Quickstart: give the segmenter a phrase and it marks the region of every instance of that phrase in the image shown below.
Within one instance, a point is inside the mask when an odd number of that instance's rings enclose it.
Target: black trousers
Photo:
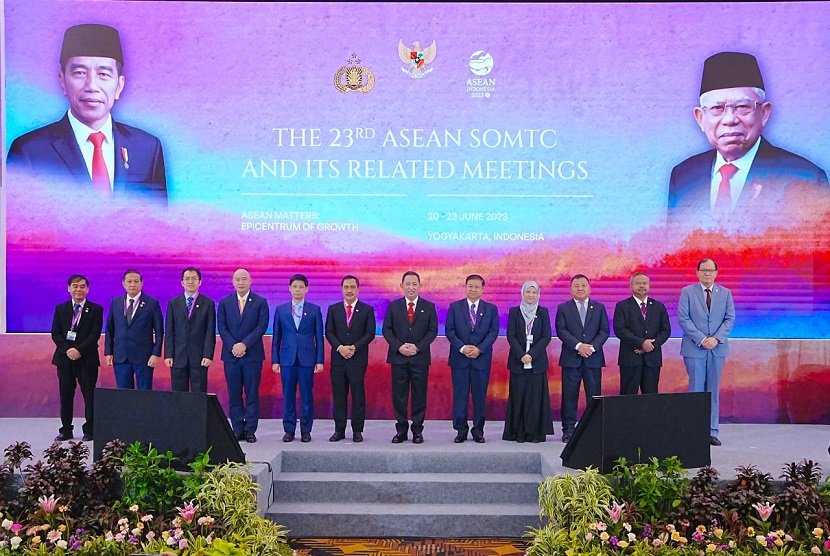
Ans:
[[[171,385],[172,391],[187,392],[189,391],[207,393],[207,377],[208,367],[196,366],[198,367],[175,367],[171,369]]]
[[[352,402],[351,415],[352,431],[362,433],[364,429],[366,410],[365,386],[364,381],[367,367],[356,367],[345,365],[332,365],[330,372],[333,400],[333,414],[336,432],[345,433],[348,414],[348,396],[351,391]]]
[[[408,412],[409,400],[411,391],[411,429],[414,435],[422,433],[426,409],[429,365],[413,365],[409,363],[391,365],[392,377],[392,397],[394,414],[396,419],[396,429],[398,434],[407,434],[410,427],[408,419]]]
[[[620,366],[620,395],[636,395],[639,391],[643,394],[654,394],[658,393],[658,385],[661,367],[639,366]]]
[[[57,374],[59,383],[61,427],[58,431],[62,434],[72,434],[73,429],[74,399],[77,384],[80,387],[85,407],[85,421],[82,429],[84,434],[93,436],[94,400],[94,392],[97,381],[99,370],[98,366],[90,367],[79,362],[72,362],[69,366],[57,366]]]

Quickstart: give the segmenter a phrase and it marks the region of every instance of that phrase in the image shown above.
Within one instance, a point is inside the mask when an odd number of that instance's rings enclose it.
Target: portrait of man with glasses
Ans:
[[[668,206],[670,222],[678,219],[695,228],[754,226],[809,219],[811,213],[820,218],[830,191],[826,172],[805,158],[775,146],[761,135],[771,116],[773,105],[767,99],[766,90],[757,60],[751,53],[721,52],[705,60],[700,90],[700,104],[693,109],[694,118],[714,149],[691,157],[674,167],[671,174]]]

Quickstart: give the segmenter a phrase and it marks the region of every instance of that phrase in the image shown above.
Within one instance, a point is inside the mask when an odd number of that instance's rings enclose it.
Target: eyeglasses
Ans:
[[[698,272],[706,274],[712,274],[717,272],[717,269],[698,269]]]
[[[701,108],[711,116],[715,117],[719,117],[725,114],[727,108],[731,108],[734,114],[740,116],[747,116],[753,114],[757,109],[761,102],[747,99],[745,100],[740,100],[733,103],[721,103],[710,106],[702,106]]]

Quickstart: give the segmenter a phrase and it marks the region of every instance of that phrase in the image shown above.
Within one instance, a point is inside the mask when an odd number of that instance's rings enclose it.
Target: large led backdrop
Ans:
[[[361,279],[361,298],[376,307],[379,324],[405,270],[417,270],[423,278],[422,295],[438,304],[442,331],[447,304],[463,296],[463,277],[476,272],[487,278],[485,296],[500,307],[503,332],[508,308],[519,303],[521,283],[532,278],[542,285],[542,303],[552,307],[568,298],[569,276],[582,272],[591,278],[593,298],[609,309],[627,295],[630,273],[644,269],[652,278],[652,296],[667,303],[676,337],[681,333],[674,316],[681,286],[696,281],[695,264],[705,255],[719,262],[719,282],[733,290],[738,314],[732,336],[741,340],[727,363],[726,400],[735,393],[734,419],[830,421],[826,404],[805,402],[806,418],[789,413],[794,383],[829,386],[827,340],[830,336],[830,193],[823,170],[830,168],[828,4],[350,4],[5,1],[5,171],[6,329],[10,334],[47,332],[55,304],[66,299],[65,279],[76,271],[91,278],[91,298],[104,304],[120,292],[123,270],[137,267],[145,276],[145,292],[165,302],[180,292],[180,269],[193,264],[204,271],[203,292],[217,299],[231,292],[230,274],[240,266],[251,270],[254,290],[275,305],[288,300],[288,276],[300,271],[310,278],[309,300],[324,306],[340,300],[340,277],[354,273]],[[124,49],[124,87],[114,105],[112,119],[158,137],[163,151],[163,170],[157,153],[133,147],[115,151],[116,185],[113,195],[100,196],[64,167],[43,168],[15,151],[15,139],[64,117],[69,106],[58,79],[63,31],[82,22],[117,27]],[[714,220],[706,197],[679,170],[670,189],[673,168],[712,147],[695,119],[704,59],[723,50],[755,55],[772,108],[763,141],[797,154],[822,170],[823,181],[772,161],[748,176],[737,217]],[[29,345],[29,362],[48,370],[50,342],[41,337],[6,335],[3,373],[24,385],[30,371],[14,364],[14,350]],[[374,343],[371,372],[378,376],[376,418],[391,413],[384,341]],[[450,399],[445,340],[439,337],[430,393]],[[683,389],[685,380],[677,342],[668,343],[664,375],[668,388]],[[506,399],[506,372],[494,370],[494,414]],[[280,414],[278,380],[268,376],[263,386],[275,400],[271,412]],[[607,368],[605,393],[615,393],[616,365]],[[741,391],[754,403],[771,405],[767,411],[743,409]],[[211,389],[224,391],[221,372],[212,373]],[[448,408],[430,405],[431,417],[448,418]],[[558,392],[558,368],[551,377],[552,392]]]

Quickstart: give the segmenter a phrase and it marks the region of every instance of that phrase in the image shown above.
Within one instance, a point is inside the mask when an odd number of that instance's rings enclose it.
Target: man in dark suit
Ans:
[[[87,299],[89,284],[87,278],[81,275],[72,275],[68,281],[68,290],[72,299],[56,306],[52,322],[51,335],[56,347],[51,363],[56,366],[59,383],[61,428],[55,440],[60,441],[73,439],[73,417],[76,382],[80,387],[85,407],[85,421],[83,425],[83,441],[93,441],[94,393],[100,364],[98,344],[103,326],[103,307]]]
[[[617,303],[615,307],[613,322],[615,335],[620,339],[618,362],[620,369],[620,395],[637,394],[639,389],[643,394],[657,393],[662,360],[662,345],[670,338],[671,328],[668,314],[664,304],[647,296],[650,286],[649,276],[642,272],[637,272],[630,278],[630,287],[634,295]]]
[[[263,337],[267,330],[269,318],[268,300],[250,291],[252,280],[248,270],[238,268],[233,275],[233,284],[236,291],[220,300],[217,311],[218,332],[222,340],[221,358],[223,362],[229,397],[229,411],[232,427],[237,439],[253,443],[257,441],[255,433],[258,427],[259,411],[259,390],[263,363],[265,359]]]
[[[11,172],[20,171],[52,183],[64,183],[100,193],[101,198],[139,196],[166,202],[167,195],[163,151],[159,140],[145,131],[114,121],[110,111],[124,89],[123,56],[118,30],[104,25],[86,24],[71,27],[65,32],[60,59],[59,84],[70,105],[68,112],[61,120],[30,132],[14,140],[9,150],[8,165]]]
[[[283,425],[284,431],[283,442],[292,442],[295,436],[297,422],[296,399],[298,383],[301,397],[300,425],[302,442],[310,442],[313,423],[313,386],[314,374],[322,372],[324,361],[324,331],[321,308],[317,305],[305,301],[305,296],[308,290],[308,280],[303,274],[294,274],[289,281],[289,289],[292,298],[290,302],[277,306],[274,316],[272,351],[272,371],[281,374],[283,394]]]
[[[705,60],[700,91],[700,106],[694,109],[694,118],[714,149],[691,157],[672,169],[669,192],[669,215],[673,223],[679,221],[689,227],[771,225],[822,214],[822,203],[817,203],[818,195],[826,202],[830,189],[825,171],[806,159],[771,144],[760,135],[772,113],[772,104],[765,101],[765,86],[756,58],[746,53],[721,52]]]
[[[719,427],[719,388],[723,365],[729,352],[728,339],[735,320],[735,311],[732,293],[729,289],[715,284],[718,268],[716,263],[708,257],[698,262],[697,271],[699,282],[682,288],[677,313],[678,321],[683,331],[681,351],[689,379],[689,392],[711,392],[710,444],[720,446],[722,442],[718,439]]]
[[[325,325],[325,336],[331,346],[331,376],[335,430],[329,440],[335,442],[344,439],[348,412],[348,396],[351,391],[352,401],[351,422],[354,442],[362,442],[366,409],[364,380],[368,365],[369,346],[376,336],[376,319],[373,307],[358,299],[360,283],[357,277],[348,274],[340,281],[344,300],[328,307]]]
[[[485,279],[476,273],[465,278],[466,298],[452,303],[448,309],[445,332],[450,344],[448,363],[451,369],[453,390],[453,428],[458,432],[453,442],[460,443],[465,441],[470,430],[467,419],[470,395],[473,403],[473,425],[471,431],[475,443],[485,443],[484,433],[486,397],[492,361],[492,347],[498,336],[499,328],[498,310],[496,306],[481,299],[485,284]]]
[[[164,333],[162,312],[158,300],[143,293],[143,277],[137,270],[129,270],[124,273],[122,283],[127,294],[113,298],[106,322],[105,353],[107,366],[114,366],[117,388],[140,389],[152,390],[153,370],[161,355]]]
[[[165,364],[171,369],[171,385],[173,391],[207,392],[208,370],[214,355],[216,340],[216,310],[213,300],[199,292],[202,277],[199,268],[189,267],[182,272],[182,284],[184,288],[184,295],[177,296],[168,302],[165,323]]]
[[[391,302],[387,308],[382,329],[383,335],[388,344],[387,363],[391,364],[392,380],[393,408],[396,420],[396,434],[392,439],[392,443],[401,443],[407,440],[410,427],[408,417],[409,399],[411,391],[411,428],[413,435],[413,443],[419,444],[423,443],[423,426],[426,410],[428,374],[431,361],[430,346],[437,336],[438,329],[437,312],[434,304],[419,297],[420,285],[420,277],[415,271],[406,271],[402,278],[401,288],[405,296]]]
[[[562,342],[559,364],[562,368],[562,412],[563,442],[569,441],[576,426],[578,399],[580,384],[584,382],[584,390],[587,404],[595,396],[601,396],[601,372],[606,363],[603,350],[603,346],[609,336],[610,328],[607,313],[603,304],[590,300],[590,282],[584,274],[577,274],[571,280],[570,292],[573,299],[558,306],[555,319],[555,327],[557,336]]]

